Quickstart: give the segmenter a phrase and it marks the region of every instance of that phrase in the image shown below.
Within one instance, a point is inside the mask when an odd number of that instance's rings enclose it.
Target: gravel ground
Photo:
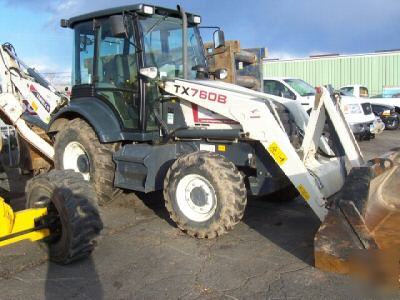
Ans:
[[[46,253],[38,243],[25,242],[0,249],[0,299],[189,299],[301,299],[320,298],[335,299],[364,298],[368,293],[348,277],[323,272],[313,268],[313,237],[320,223],[303,201],[299,199],[292,202],[281,203],[268,199],[251,199],[243,221],[229,234],[214,240],[196,240],[182,233],[171,223],[163,206],[161,193],[148,195],[126,194],[111,205],[101,210],[105,228],[98,242],[98,246],[92,257],[68,266],[58,266],[47,261]],[[372,141],[362,142],[361,147],[366,157],[370,158],[400,146],[399,132],[385,132]],[[22,190],[23,181],[21,177],[16,188]],[[22,199],[14,196],[13,202],[16,206]]]

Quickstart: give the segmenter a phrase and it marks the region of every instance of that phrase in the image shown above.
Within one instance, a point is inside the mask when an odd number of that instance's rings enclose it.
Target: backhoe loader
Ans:
[[[180,229],[197,238],[214,238],[232,229],[243,217],[248,195],[261,196],[275,192],[293,190],[298,192],[323,223],[315,239],[315,263],[322,269],[349,273],[350,250],[399,249],[398,231],[400,202],[396,195],[398,187],[399,155],[397,151],[369,162],[365,162],[357,143],[339,107],[340,94],[331,96],[325,88],[318,89],[310,117],[298,103],[213,79],[222,79],[228,74],[222,69],[209,71],[199,30],[201,17],[184,11],[182,7],[171,9],[142,4],[138,4],[93,12],[61,21],[61,26],[74,30],[74,57],[71,96],[70,100],[23,97],[23,87],[18,87],[19,80],[40,83],[28,72],[15,72],[8,66],[2,66],[3,93],[0,97],[0,108],[33,147],[54,163],[55,169],[71,169],[82,174],[84,178],[92,183],[99,198],[100,204],[110,201],[122,190],[146,192],[164,190],[165,205],[172,219]],[[21,100],[27,100],[42,122],[29,121],[20,110]],[[218,28],[213,35],[215,49],[224,49],[224,33]],[[15,64],[15,55],[4,46],[0,50],[4,61]],[[41,128],[48,138],[31,135],[33,125]],[[327,123],[330,131],[330,140],[322,133]]]

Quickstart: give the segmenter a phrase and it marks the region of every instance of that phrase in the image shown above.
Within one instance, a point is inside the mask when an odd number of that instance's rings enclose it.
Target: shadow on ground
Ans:
[[[45,299],[49,300],[52,299],[75,299],[79,298],[84,299],[103,299],[103,288],[94,263],[92,257],[81,260],[69,265],[62,266],[49,262],[47,272],[45,286]]]
[[[298,197],[294,199],[277,199],[275,194],[259,198],[253,197],[249,197],[245,215],[242,222],[279,247],[295,256],[310,266],[314,266],[314,260],[313,245],[314,237],[320,225],[320,221],[308,206],[305,201]],[[164,205],[162,191],[149,194],[136,194],[140,200],[160,218],[166,221],[171,226],[176,227],[175,223],[171,220],[167,211]]]
[[[298,258],[307,264],[313,266],[314,264],[314,255],[313,250],[314,237],[321,223],[318,218],[300,197],[291,200],[277,201],[271,197],[257,198],[249,198],[247,209],[244,217],[243,222],[263,236],[269,241]]]

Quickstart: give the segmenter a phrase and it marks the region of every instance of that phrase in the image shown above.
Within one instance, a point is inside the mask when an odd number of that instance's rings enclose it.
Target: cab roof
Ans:
[[[142,13],[144,6],[153,7],[155,14],[163,15],[167,15],[173,17],[180,17],[180,14],[178,10],[151,5],[140,3],[142,4],[136,4],[130,5],[111,8],[92,12],[73,17],[67,20],[61,20],[62,27],[68,27],[72,28],[79,23],[97,18],[101,18],[106,17],[113,15],[119,14],[125,11],[133,12],[137,12]],[[195,15],[187,12],[188,17]]]

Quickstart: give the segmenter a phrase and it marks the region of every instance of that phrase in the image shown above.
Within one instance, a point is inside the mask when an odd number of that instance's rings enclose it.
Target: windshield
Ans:
[[[299,79],[285,79],[284,81],[288,84],[298,93],[303,97],[306,96],[311,96],[315,95],[315,88],[310,85],[304,81]]]
[[[159,72],[161,78],[168,78],[183,77],[182,44],[182,19],[158,15],[154,15],[150,18],[143,18],[139,21],[142,28],[145,56],[145,63],[147,67],[153,66],[158,68]],[[197,72],[191,69],[196,66],[206,66],[206,61],[202,44],[198,28],[193,25],[189,24],[188,31],[188,59],[189,79],[195,79]]]
[[[350,92],[346,90],[340,90],[340,95],[345,96],[353,97],[353,94]]]

